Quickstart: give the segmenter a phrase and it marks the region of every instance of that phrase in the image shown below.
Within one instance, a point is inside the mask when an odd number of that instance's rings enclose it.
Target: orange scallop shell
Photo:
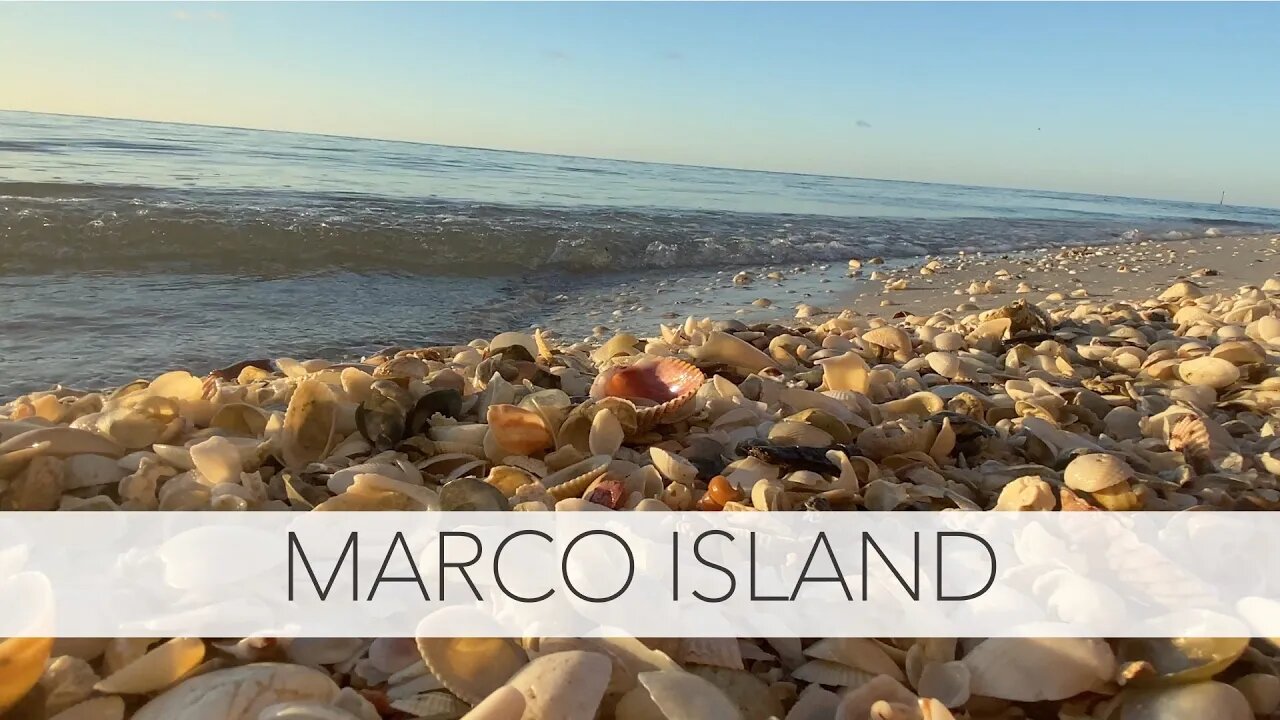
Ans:
[[[601,372],[592,385],[590,392],[592,398],[617,397],[625,399],[636,405],[638,423],[641,430],[647,430],[678,411],[691,401],[705,380],[705,375],[695,366],[679,359],[662,357],[646,357],[637,361],[614,365]]]

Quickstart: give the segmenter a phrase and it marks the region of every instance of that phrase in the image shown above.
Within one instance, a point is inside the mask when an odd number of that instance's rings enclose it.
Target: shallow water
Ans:
[[[251,356],[345,356],[385,345],[460,341],[542,322],[570,335],[610,321],[612,311],[661,314],[650,292],[666,281],[686,306],[701,306],[719,271],[738,266],[789,266],[875,255],[899,257],[960,250],[1002,251],[1141,236],[1188,238],[1212,228],[1227,234],[1280,228],[1280,211],[1061,193],[866,180],[648,164],[272,132],[0,112],[0,398],[57,382],[80,386],[113,384],[176,367],[201,371]]]

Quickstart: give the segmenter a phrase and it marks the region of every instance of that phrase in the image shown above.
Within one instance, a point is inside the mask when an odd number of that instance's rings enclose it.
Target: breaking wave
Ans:
[[[4,273],[49,272],[179,272],[290,275],[334,271],[443,275],[516,275],[539,269],[589,272],[843,260],[853,256],[901,257],[960,251],[1002,252],[1059,244],[1095,244],[1138,238],[1158,240],[1247,233],[1269,229],[1247,223],[1202,219],[1152,222],[1136,226],[1131,219],[855,218],[812,215],[579,206],[534,207],[441,200],[415,201],[354,193],[333,194],[202,190],[166,190],[142,187],[46,183],[0,183],[0,267]]]

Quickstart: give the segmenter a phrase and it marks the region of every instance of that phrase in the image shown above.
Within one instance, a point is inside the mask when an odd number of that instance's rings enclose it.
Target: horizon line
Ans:
[[[789,171],[715,165],[706,165],[583,155],[577,155],[505,148],[447,144],[422,140],[411,140],[257,127],[112,116],[11,109],[0,107],[0,112],[16,113],[97,120],[108,120],[154,124],[273,133],[352,140],[394,143],[551,157],[698,169],[721,170],[791,176],[981,189],[1041,192],[1092,197],[1161,202],[1175,202],[1216,207],[1271,211],[1280,210],[1280,205],[1272,207],[1257,205],[1223,205],[1206,201],[1197,201],[1130,195],[1111,195],[1094,192],[1069,191],[1040,188],[1003,186],[921,180],[909,180],[811,172]]]

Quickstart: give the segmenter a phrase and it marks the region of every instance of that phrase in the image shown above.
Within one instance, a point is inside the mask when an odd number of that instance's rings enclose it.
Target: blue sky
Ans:
[[[293,130],[580,155],[884,178],[1037,188],[1217,202],[1221,190],[1236,204],[1280,205],[1280,3],[735,4],[602,4],[0,3],[0,108]]]

